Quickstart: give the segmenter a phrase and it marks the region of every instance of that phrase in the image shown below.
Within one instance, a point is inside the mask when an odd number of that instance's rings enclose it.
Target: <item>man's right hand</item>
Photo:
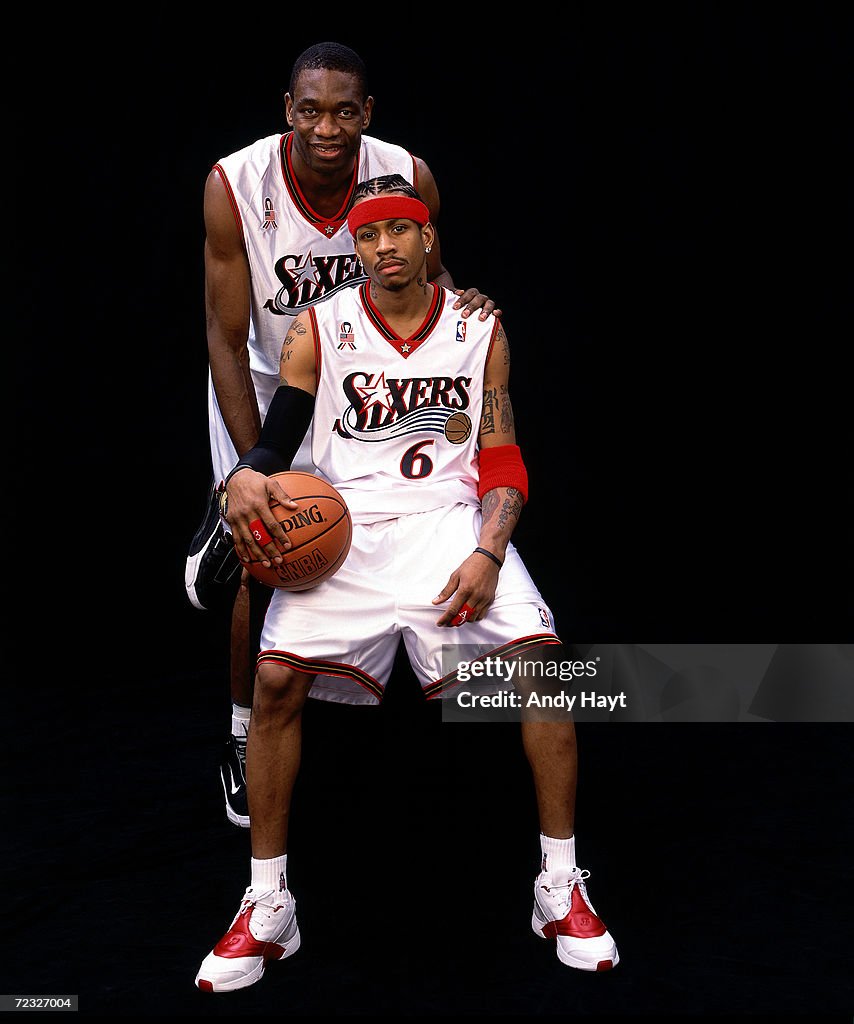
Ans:
[[[286,551],[292,546],[285,532],[270,508],[270,502],[275,501],[291,510],[297,510],[298,504],[288,496],[279,482],[250,468],[243,468],[229,478],[226,488],[227,497],[226,520],[231,531],[237,554],[242,562],[259,561],[267,568],[273,563],[282,564],[281,552]]]

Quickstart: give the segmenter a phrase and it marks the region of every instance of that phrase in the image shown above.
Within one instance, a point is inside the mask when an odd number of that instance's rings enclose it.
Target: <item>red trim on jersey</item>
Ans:
[[[317,318],[314,306],[309,306],[307,309],[311,320],[314,337],[315,363],[316,375],[316,386],[319,391],[320,380],[322,368],[322,350],[320,342],[320,334],[318,326]]]
[[[439,322],[444,304],[444,288],[433,283],[433,294],[430,306],[421,325],[409,338],[401,338],[387,322],[371,298],[369,282],[364,282],[359,289],[359,295],[364,309],[373,325],[378,331],[401,356],[407,358],[428,339]]]
[[[500,327],[500,322],[497,318],[494,322],[491,333],[485,361],[484,362],[484,366],[488,365],[491,355],[495,339],[496,339],[498,331]]]
[[[265,662],[279,664],[310,675],[325,675],[350,679],[366,690],[378,700],[382,699],[384,692],[382,685],[373,677],[356,666],[320,659],[308,659],[289,652],[271,649],[261,652],[258,656],[256,664],[260,665]]]
[[[555,633],[551,633],[533,635],[516,639],[494,649],[472,660],[472,663],[482,661],[490,657],[512,657],[524,651],[547,645],[553,645],[562,643]],[[456,677],[458,672],[454,671],[422,689],[426,699],[433,699],[461,681]]]
[[[222,165],[217,162],[212,169],[218,171],[220,178],[225,186],[227,194],[238,229],[240,233],[242,244],[246,248],[243,229],[243,220],[235,197],[226,172]]]
[[[343,203],[338,212],[331,218],[320,215],[311,206],[302,191],[292,164],[291,151],[295,132],[290,132],[282,136],[280,144],[280,162],[285,185],[300,215],[325,238],[332,238],[346,222],[347,211],[358,179],[361,153],[361,148],[356,157],[352,178]]]

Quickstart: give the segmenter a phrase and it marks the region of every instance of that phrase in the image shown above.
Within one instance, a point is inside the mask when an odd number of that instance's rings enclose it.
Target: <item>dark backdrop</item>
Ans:
[[[224,821],[215,764],[228,726],[226,617],[194,611],[183,594],[183,559],[208,487],[201,195],[207,170],[221,156],[284,127],[282,95],[293,58],[309,43],[335,37],[365,57],[377,103],[370,133],[408,147],[432,167],[444,203],[439,225],[445,262],[460,285],[476,285],[501,305],[513,352],[512,399],[533,489],[515,539],[569,642],[721,642],[846,640],[852,609],[845,373],[850,226],[846,176],[850,25],[830,4],[783,13],[762,4],[682,9],[576,6],[552,26],[517,17],[482,30],[455,19],[383,14],[379,29],[344,30],[341,18],[319,18],[316,32],[283,32],[274,15],[253,12],[243,26],[177,26],[170,14],[151,13],[96,45],[75,20],[51,60],[34,41],[19,52],[11,124],[19,146],[14,201],[15,399],[10,459],[30,487],[58,492],[60,530],[49,553],[16,569],[12,649],[27,658],[8,699],[18,780],[6,795],[15,831],[8,868],[16,935],[0,971],[2,992],[80,992],[82,1010],[97,1013],[751,1013],[848,1011],[850,939],[842,906],[850,828],[847,725],[580,726],[579,858],[594,871],[590,893],[618,939],[624,961],[609,977],[564,971],[528,931],[529,890],[536,868],[536,814],[515,727],[440,724],[400,662],[383,709],[309,708],[305,762],[296,798],[291,866],[306,948],[244,995],[211,999],[191,987],[198,962],[225,927],[247,880],[248,837]],[[13,489],[21,534],[32,536],[28,503]],[[32,403],[30,382],[49,396],[48,406]]]

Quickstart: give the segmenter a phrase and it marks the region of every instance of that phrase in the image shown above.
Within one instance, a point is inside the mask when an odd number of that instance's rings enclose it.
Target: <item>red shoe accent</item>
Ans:
[[[608,970],[613,968],[613,960],[603,960],[598,963],[596,969],[597,972]]]
[[[237,919],[228,931],[219,941],[213,951],[217,956],[231,958],[261,956],[266,960],[281,959],[285,952],[285,947],[273,942],[265,942],[256,939],[249,930],[249,922],[252,910],[248,908],[239,914]]]
[[[607,930],[604,924],[591,910],[585,901],[579,889],[574,887],[571,894],[571,904],[569,912],[562,920],[547,923],[543,928],[544,935],[548,938],[554,938],[558,935],[572,936],[578,938],[589,938],[603,935]]]
[[[199,979],[198,986],[200,990],[209,992],[213,992],[213,986],[212,982],[203,979]]]

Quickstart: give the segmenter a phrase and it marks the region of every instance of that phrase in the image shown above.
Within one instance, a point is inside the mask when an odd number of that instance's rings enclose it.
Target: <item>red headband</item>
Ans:
[[[411,197],[399,195],[390,195],[369,199],[359,203],[349,212],[347,220],[350,233],[355,237],[358,228],[366,224],[393,219],[410,219],[422,226],[429,222],[430,217],[428,207],[419,200]]]

